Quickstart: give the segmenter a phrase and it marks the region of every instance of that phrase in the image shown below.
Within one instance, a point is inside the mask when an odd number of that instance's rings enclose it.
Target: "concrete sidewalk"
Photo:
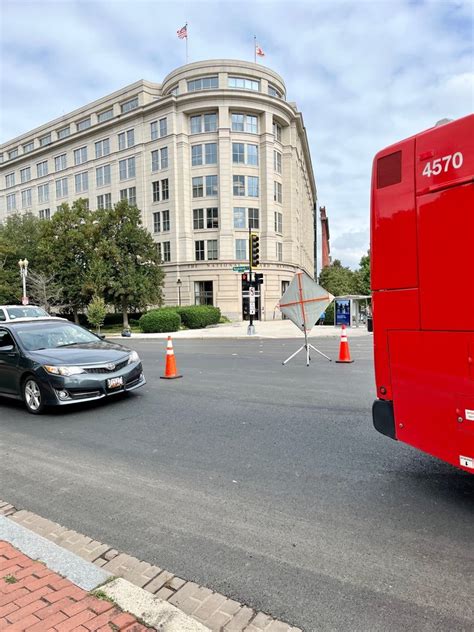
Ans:
[[[194,339],[219,338],[250,338],[247,333],[248,321],[206,327],[205,329],[183,330],[172,333],[173,338]],[[303,340],[303,333],[289,320],[273,320],[271,321],[258,321],[254,322],[256,334],[252,338],[267,338],[273,339],[296,338]],[[314,326],[309,335],[310,339],[333,337],[340,338],[341,328],[332,326]],[[346,329],[349,339],[355,337],[372,336],[367,331],[366,327]],[[166,338],[169,334],[165,333],[148,334],[140,333],[133,333],[132,337],[138,339]],[[120,334],[113,334],[106,337],[121,337]]]

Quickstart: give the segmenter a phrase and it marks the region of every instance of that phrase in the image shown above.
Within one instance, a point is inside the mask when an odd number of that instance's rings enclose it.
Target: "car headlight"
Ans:
[[[141,361],[140,360],[140,358],[137,352],[136,351],[132,351],[129,356],[128,363],[129,364],[130,364]]]
[[[54,375],[69,376],[75,375],[79,374],[84,373],[84,368],[77,366],[59,366],[43,365],[43,368],[49,373]]]

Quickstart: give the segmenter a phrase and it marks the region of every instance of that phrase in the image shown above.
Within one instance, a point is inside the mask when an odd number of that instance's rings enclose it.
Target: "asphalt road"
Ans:
[[[201,583],[309,631],[474,630],[473,570],[474,566],[474,477],[379,435],[372,429],[370,411],[374,389],[370,338],[352,340],[353,365],[338,365],[317,357],[308,369],[301,356],[283,368],[280,362],[296,348],[297,340],[175,341],[176,358],[184,379],[162,381],[165,341],[128,341],[142,356],[149,384],[138,393],[103,404],[57,412],[38,418],[28,415],[19,404],[0,400],[0,498],[37,513],[189,579]],[[317,341],[323,351],[336,354],[337,339]]]

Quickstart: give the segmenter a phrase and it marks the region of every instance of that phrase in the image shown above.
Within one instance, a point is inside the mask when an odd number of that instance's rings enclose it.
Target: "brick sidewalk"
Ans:
[[[6,542],[0,540],[0,630],[38,632],[88,632],[92,631],[109,632],[121,630],[129,632],[143,632],[151,629],[139,624],[135,617],[122,611],[111,602],[94,597],[68,580],[51,571],[42,563],[31,559]]]

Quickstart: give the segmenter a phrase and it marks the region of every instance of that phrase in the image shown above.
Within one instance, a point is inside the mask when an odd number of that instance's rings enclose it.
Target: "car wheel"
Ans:
[[[43,394],[39,384],[35,378],[31,377],[27,377],[23,385],[23,397],[27,410],[32,414],[40,414],[44,408],[44,403]]]

